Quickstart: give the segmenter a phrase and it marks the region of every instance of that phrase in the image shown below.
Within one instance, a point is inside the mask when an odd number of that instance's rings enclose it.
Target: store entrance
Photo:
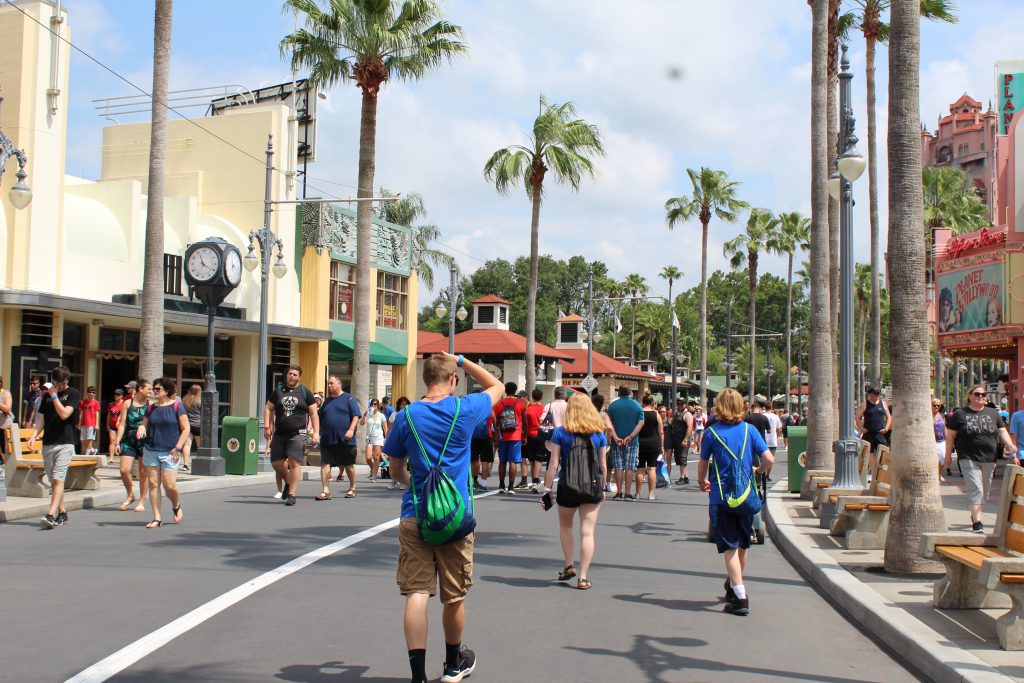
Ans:
[[[123,390],[126,383],[137,379],[138,371],[138,358],[103,358],[101,365],[97,398],[101,406],[99,437],[101,452],[107,452],[109,448],[109,436],[107,428],[108,412],[107,407],[114,398],[114,391],[119,388]]]

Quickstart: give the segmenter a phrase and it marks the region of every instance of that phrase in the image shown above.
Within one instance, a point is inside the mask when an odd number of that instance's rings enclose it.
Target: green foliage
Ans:
[[[922,172],[922,179],[924,191],[924,225],[929,228],[949,228],[955,235],[969,232],[991,225],[988,208],[974,191],[970,177],[964,171],[954,167],[925,167]]]
[[[445,271],[455,264],[455,259],[448,253],[435,248],[430,245],[441,238],[441,231],[435,224],[413,225],[417,220],[426,216],[426,210],[422,196],[418,193],[408,193],[396,201],[383,203],[380,209],[380,215],[383,219],[395,224],[411,227],[413,231],[412,265],[427,288],[432,290],[434,286],[434,267],[442,267]],[[383,197],[395,196],[393,192],[381,186],[378,195]]]
[[[692,195],[668,199],[665,204],[666,218],[669,230],[694,218],[702,222],[709,221],[712,216],[727,222],[733,222],[738,219],[738,214],[750,205],[735,196],[740,183],[729,180],[725,172],[703,167],[697,171],[693,169],[687,170],[693,189]]]

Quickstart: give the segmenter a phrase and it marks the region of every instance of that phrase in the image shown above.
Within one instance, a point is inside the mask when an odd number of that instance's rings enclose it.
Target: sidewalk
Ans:
[[[78,490],[65,492],[65,504],[67,511],[121,504],[125,498],[125,490],[116,463],[99,467],[95,473],[100,481],[100,489],[89,491]],[[268,495],[273,495],[275,476],[273,471],[247,475],[227,475],[219,477],[206,477],[179,471],[177,477],[179,491],[183,494],[245,486],[262,485],[267,487]],[[0,503],[0,522],[29,518],[39,518],[48,511],[50,500],[48,496],[44,498],[27,498],[8,495],[7,500]],[[320,467],[303,466],[303,481],[320,481]],[[138,493],[138,482],[134,481],[134,490]],[[150,504],[146,501],[147,510]]]
[[[1001,650],[995,631],[995,619],[1006,610],[937,610],[931,606],[932,586],[942,575],[936,574],[909,577],[889,575],[882,571],[883,550],[845,550],[841,538],[830,537],[827,529],[819,529],[816,511],[811,510],[811,502],[788,492],[788,482],[784,480],[773,487],[766,506],[768,529],[776,545],[816,587],[863,629],[931,681],[966,681],[992,683],[1024,680],[1024,658],[1021,653]],[[963,480],[954,474],[941,488],[947,523],[951,531],[970,531],[969,517],[961,486]],[[993,528],[996,502],[988,502],[982,517],[987,529]],[[998,472],[992,491],[997,496],[999,477]]]

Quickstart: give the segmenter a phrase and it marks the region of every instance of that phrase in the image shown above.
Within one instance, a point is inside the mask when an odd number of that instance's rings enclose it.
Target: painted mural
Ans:
[[[972,268],[939,274],[939,315],[938,330],[940,334],[997,327],[1004,324],[1003,309],[1004,270],[1002,262]]]

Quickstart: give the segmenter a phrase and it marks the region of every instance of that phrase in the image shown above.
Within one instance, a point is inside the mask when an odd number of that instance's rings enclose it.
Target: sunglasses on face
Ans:
[[[985,392],[972,392],[972,396],[979,397],[987,397],[987,393]]]
[[[152,391],[155,392],[162,392],[164,388],[160,387],[153,387]]]

